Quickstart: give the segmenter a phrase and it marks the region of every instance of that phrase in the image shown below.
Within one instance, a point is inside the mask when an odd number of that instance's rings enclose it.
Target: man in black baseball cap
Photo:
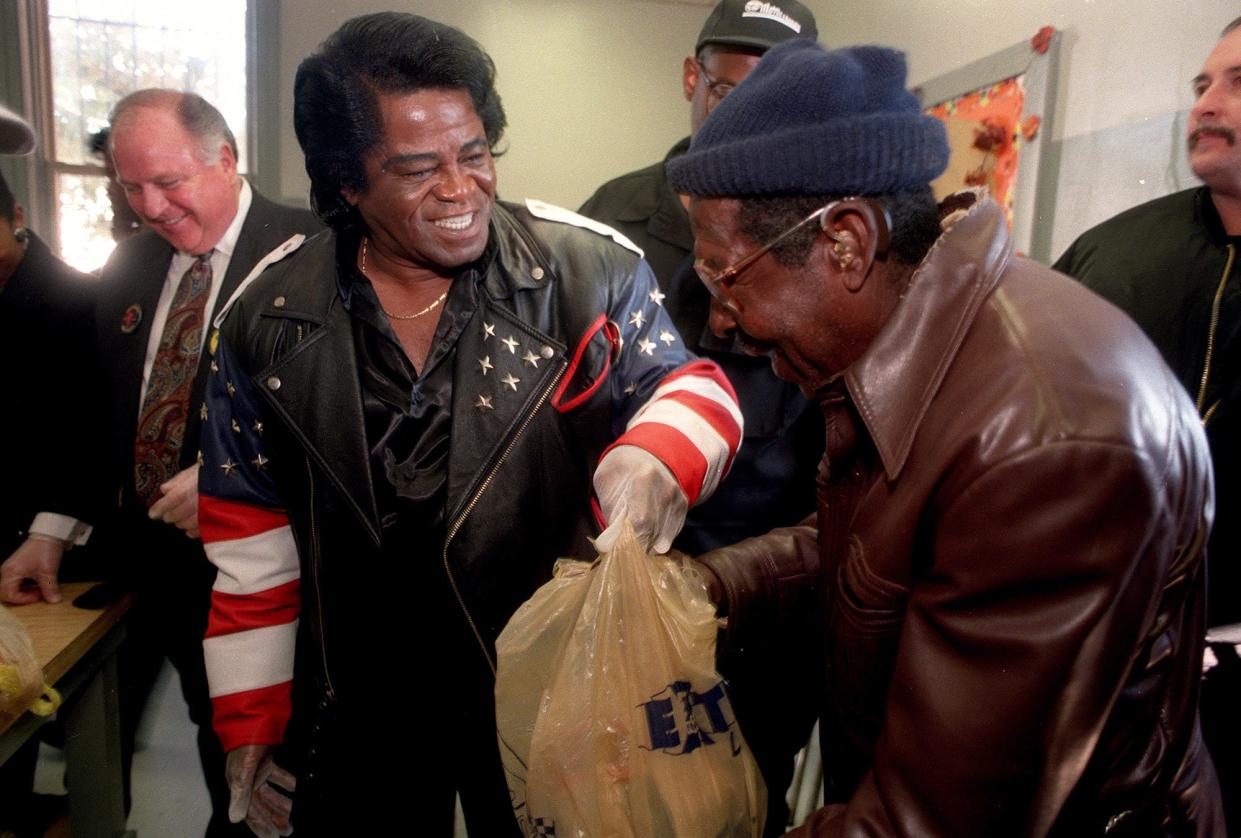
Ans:
[[[716,5],[700,32],[692,55],[683,61],[683,91],[691,112],[691,135],[678,142],[661,162],[616,178],[602,185],[582,207],[580,212],[614,226],[644,250],[663,291],[668,292],[673,277],[692,250],[693,243],[684,201],[666,185],[663,163],[686,152],[693,135],[711,110],[747,76],[762,56],[772,46],[795,37],[818,39],[817,26],[812,12],[796,0],[765,2],[758,0],[724,0]]]
[[[690,105],[691,136],[683,139],[658,163],[617,178],[601,186],[579,211],[619,230],[642,248],[659,282],[660,304],[666,308],[689,349],[718,363],[735,389],[746,422],[745,439],[728,476],[712,498],[692,509],[674,546],[693,555],[806,519],[813,511],[815,466],[823,449],[823,425],[818,410],[791,384],[777,379],[764,359],[747,356],[732,338],[718,339],[708,327],[710,297],[693,270],[693,246],[686,201],[667,184],[664,164],[685,154],[707,115],[746,78],[769,48],[796,38],[816,40],[819,32],[812,12],[796,0],[724,0],[715,6],[683,64],[683,92]],[[787,649],[747,649],[743,659],[720,663],[734,687],[730,695],[739,721],[769,787],[768,834],[780,834],[785,818],[784,792],[792,772],[792,756],[806,740],[813,720],[784,704],[776,711],[764,705],[774,693],[767,687],[799,664]]]
[[[796,0],[785,0],[781,2],[757,2],[753,0],[724,0],[717,4],[701,30],[695,49],[697,55],[708,45],[758,49],[760,53],[779,43],[794,37],[817,39],[817,26],[812,12]]]

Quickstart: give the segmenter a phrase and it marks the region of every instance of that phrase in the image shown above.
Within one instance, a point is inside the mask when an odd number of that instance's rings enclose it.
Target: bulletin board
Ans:
[[[985,187],[1006,212],[1017,250],[1043,262],[1050,261],[1051,237],[1057,167],[1055,149],[1050,140],[1053,128],[1060,34],[1050,27],[1044,27],[1031,38],[950,73],[930,80],[915,90],[927,113],[945,122],[951,153],[948,170],[932,184],[937,199],[964,188]]]

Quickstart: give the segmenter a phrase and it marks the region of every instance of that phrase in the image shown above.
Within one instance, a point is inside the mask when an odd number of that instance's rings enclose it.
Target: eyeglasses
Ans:
[[[889,214],[881,204],[868,197],[852,197],[835,200],[815,211],[739,260],[720,270],[711,270],[702,258],[695,259],[693,266],[695,272],[711,294],[718,301],[732,314],[740,314],[729,290],[739,274],[798,230],[813,221],[818,221],[822,231],[831,241],[839,242],[843,240],[828,226],[829,215],[841,204],[847,202],[860,202],[870,207],[878,225],[876,255],[883,256],[887,251],[891,225]]]
[[[708,95],[718,103],[736,88],[737,84],[729,80],[712,78],[701,61],[694,59],[699,69],[699,73],[705,80],[705,85]]]

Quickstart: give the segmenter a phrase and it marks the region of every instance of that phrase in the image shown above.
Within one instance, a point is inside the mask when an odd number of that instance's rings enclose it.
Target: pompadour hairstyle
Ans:
[[[363,157],[383,139],[380,94],[404,94],[426,89],[464,90],[468,93],[494,155],[507,122],[495,84],[495,66],[485,51],[462,31],[412,14],[385,12],[356,17],[346,22],[298,67],[295,82],[294,124],[311,184],[311,205],[325,223],[337,230],[362,223],[355,209],[343,197],[342,188],[362,193],[367,188]]]

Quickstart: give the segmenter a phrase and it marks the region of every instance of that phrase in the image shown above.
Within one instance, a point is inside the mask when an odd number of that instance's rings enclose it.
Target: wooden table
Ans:
[[[66,785],[71,789],[70,804],[71,835],[107,838],[126,834],[121,771],[120,725],[115,654],[124,636],[124,618],[132,602],[128,595],[100,610],[85,610],[74,607],[72,601],[96,583],[71,583],[62,585],[63,600],[55,605],[44,602],[9,608],[27,627],[46,682],[56,687],[63,699],[58,715],[65,727]],[[48,720],[26,712],[6,727],[0,726],[0,763],[4,762]]]

